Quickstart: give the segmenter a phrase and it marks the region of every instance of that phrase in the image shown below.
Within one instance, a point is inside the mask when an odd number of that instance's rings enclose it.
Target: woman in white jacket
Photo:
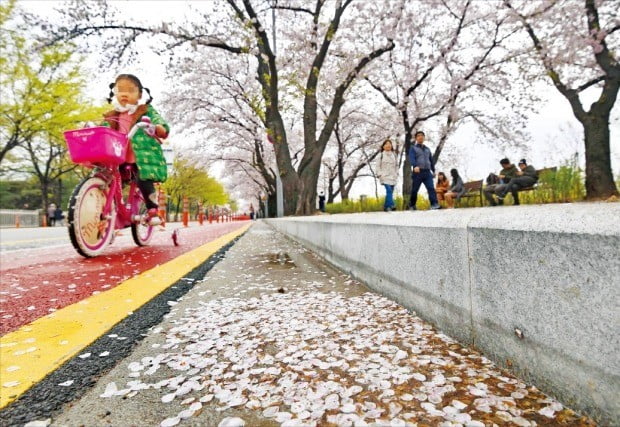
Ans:
[[[377,163],[376,169],[377,171],[376,175],[380,183],[386,188],[386,195],[384,205],[384,210],[386,212],[395,210],[395,206],[393,198],[393,193],[398,177],[398,165],[396,152],[393,149],[391,140],[387,139],[383,142]]]

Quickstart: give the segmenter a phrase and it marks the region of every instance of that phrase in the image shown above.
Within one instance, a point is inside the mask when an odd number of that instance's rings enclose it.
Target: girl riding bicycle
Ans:
[[[125,134],[138,122],[144,117],[149,117],[152,126],[148,129],[139,129],[133,137],[127,150],[126,163],[120,166],[122,172],[130,165],[135,169],[137,166],[138,178],[137,183],[147,207],[147,220],[150,225],[159,225],[157,197],[154,182],[165,182],[167,175],[166,163],[161,146],[160,138],[167,138],[169,131],[169,126],[155,109],[150,105],[153,99],[148,88],[143,87],[139,79],[131,74],[120,74],[110,86],[111,91],[108,100],[115,109],[103,115],[106,121],[102,124]],[[141,103],[144,91],[148,94],[148,98],[145,102]]]

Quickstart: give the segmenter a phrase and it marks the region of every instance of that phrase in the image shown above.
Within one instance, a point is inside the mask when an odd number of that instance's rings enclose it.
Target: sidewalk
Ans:
[[[594,425],[540,392],[499,369],[482,356],[457,344],[400,306],[380,296],[331,267],[310,252],[259,222],[254,224],[207,276],[178,301],[168,301],[173,310],[159,326],[154,327],[128,358],[105,375],[81,399],[66,406],[63,413],[52,419],[52,425],[175,426],[235,426],[244,422],[246,426],[298,425],[461,425],[474,426],[493,425]]]

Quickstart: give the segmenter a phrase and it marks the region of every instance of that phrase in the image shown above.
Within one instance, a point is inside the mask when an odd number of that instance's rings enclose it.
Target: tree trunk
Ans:
[[[410,148],[412,143],[412,130],[408,122],[408,118],[404,118],[405,136],[405,140],[403,148],[403,166],[402,170],[403,178],[402,194],[403,198],[403,206],[406,208],[408,205],[412,187],[411,169],[411,165],[409,161],[408,154]]]
[[[608,115],[597,114],[592,110],[582,124],[584,128],[585,140],[586,174],[586,192],[588,200],[595,200],[606,199],[614,195],[618,197],[619,193],[615,184],[611,167],[610,144],[609,119]]]
[[[333,203],[335,198],[334,187],[333,189],[334,179],[330,178],[328,182],[328,193],[327,203]]]
[[[269,113],[271,116],[270,124],[271,122],[270,130],[274,136],[274,146],[276,154],[276,160],[282,183],[283,191],[283,199],[284,215],[286,216],[295,214],[298,202],[300,182],[299,178],[292,164],[290,152],[288,147],[287,136],[283,121],[281,116],[277,110],[271,109]]]
[[[7,153],[11,150],[19,145],[19,139],[17,135],[13,134],[2,148],[0,151],[0,164],[1,164]]]
[[[45,181],[40,181],[41,189],[41,198],[43,215],[47,218],[45,220],[48,226],[50,225],[48,222],[48,211],[47,211],[49,203],[48,190],[48,183]]]
[[[341,154],[339,154],[338,163],[338,176],[339,186],[341,189],[345,188],[344,167],[343,160]],[[341,196],[343,201],[348,199],[348,191],[344,191],[343,193],[341,190]]]
[[[57,202],[57,206],[62,206],[62,196],[63,198],[62,191],[62,179],[60,178],[58,178],[58,187]]]
[[[298,201],[298,197],[300,197],[300,192],[299,190],[300,184],[295,172],[294,172],[286,176],[281,176],[283,189],[284,215],[286,216],[295,214]]]
[[[317,188],[320,170],[320,163],[321,159],[320,156],[313,156],[310,161],[310,162],[300,175],[301,190],[299,194],[298,205],[295,215],[313,215],[316,211]]]
[[[268,216],[271,218],[276,218],[277,216],[277,197],[275,192],[273,193],[268,194],[267,204],[268,208]]]

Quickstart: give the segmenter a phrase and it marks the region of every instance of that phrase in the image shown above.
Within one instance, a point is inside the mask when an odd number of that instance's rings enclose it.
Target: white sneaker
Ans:
[[[146,222],[149,226],[156,226],[161,224],[162,223],[161,218],[160,219],[157,215],[156,217],[152,217],[147,219]]]

